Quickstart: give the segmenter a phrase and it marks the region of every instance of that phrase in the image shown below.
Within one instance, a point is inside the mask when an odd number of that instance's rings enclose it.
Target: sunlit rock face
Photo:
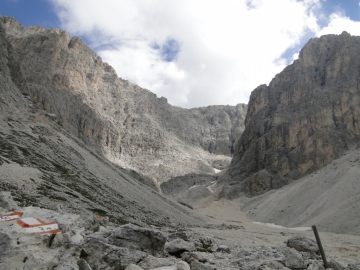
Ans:
[[[344,32],[340,35],[328,35],[312,39],[308,42],[300,52],[299,59],[286,68],[273,79],[269,85],[261,85],[252,92],[245,123],[246,127],[244,132],[235,147],[234,157],[231,164],[228,177],[234,186],[226,192],[230,196],[236,196],[240,192],[244,192],[250,195],[258,195],[274,188],[279,188],[293,179],[297,179],[316,170],[325,166],[351,148],[357,146],[360,136],[360,128],[359,124],[360,116],[360,91],[359,87],[360,79],[360,38]]]
[[[116,163],[124,167],[134,169],[149,176],[160,183],[173,177],[189,173],[213,173],[213,164],[216,160],[229,159],[234,149],[234,144],[243,131],[247,105],[241,104],[234,106],[213,106],[191,109],[183,109],[169,104],[164,97],[159,98],[153,93],[119,77],[111,66],[103,62],[101,58],[83,43],[79,37],[70,37],[67,32],[56,29],[45,29],[41,27],[31,27],[25,28],[14,19],[7,17],[0,17],[0,22],[4,25],[7,39],[18,58],[14,62],[22,73],[24,81],[18,83],[18,87],[23,86],[34,101],[49,113],[56,116],[56,122],[78,137],[86,144]]]

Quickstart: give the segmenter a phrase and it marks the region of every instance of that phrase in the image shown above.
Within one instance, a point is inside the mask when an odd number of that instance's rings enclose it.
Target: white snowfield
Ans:
[[[277,225],[273,223],[267,223],[255,222],[251,222],[251,223],[265,226],[273,228],[284,229],[294,230],[301,231],[307,231],[312,230],[311,227],[298,227],[290,228],[279,225]]]

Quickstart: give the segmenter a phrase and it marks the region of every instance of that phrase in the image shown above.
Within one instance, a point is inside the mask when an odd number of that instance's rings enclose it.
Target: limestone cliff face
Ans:
[[[234,149],[234,143],[244,129],[244,122],[247,106],[243,104],[235,106],[214,106],[192,109],[184,109],[170,105],[164,97],[159,98],[151,92],[118,77],[113,68],[106,63],[77,37],[71,38],[67,32],[56,29],[45,29],[41,27],[31,27],[25,28],[12,18],[0,17],[6,31],[7,38],[18,58],[14,63],[23,75],[25,81],[20,82],[33,100],[49,113],[53,114],[59,124],[117,164],[135,169],[156,179],[160,182],[179,175],[193,172],[197,173],[212,172],[213,161],[219,158],[214,155],[223,155],[230,156]]]
[[[90,219],[95,215],[99,215],[109,218],[113,223],[121,224],[130,222],[144,226],[152,224],[159,226],[174,224],[185,224],[204,225],[204,220],[156,192],[152,181],[135,172],[121,168],[95,152],[80,140],[53,121],[54,117],[48,113],[44,112],[43,108],[32,101],[26,91],[26,81],[15,60],[20,58],[7,40],[4,30],[0,23],[0,191],[6,191],[11,192],[19,207],[32,206],[78,214]],[[2,196],[0,207],[2,213],[6,213],[2,206],[7,208]],[[4,252],[7,248],[1,248],[1,257],[4,258]],[[1,242],[5,238],[1,229]],[[0,264],[1,269],[13,267],[4,267]],[[12,204],[18,210],[22,210]]]
[[[258,195],[271,189],[280,187],[293,179],[297,179],[326,165],[341,155],[350,148],[358,144],[360,137],[360,38],[344,32],[340,35],[328,35],[310,40],[300,52],[299,59],[285,69],[272,80],[269,86],[261,85],[252,92],[245,123],[246,128],[235,148],[235,154],[230,167],[229,174],[234,187],[227,191],[229,196],[234,196],[242,191],[250,195]]]

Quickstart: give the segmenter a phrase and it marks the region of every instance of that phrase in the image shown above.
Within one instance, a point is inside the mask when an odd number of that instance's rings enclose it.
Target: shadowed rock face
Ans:
[[[154,94],[118,77],[113,68],[106,63],[77,37],[71,38],[67,32],[56,29],[45,29],[41,27],[31,27],[25,28],[12,18],[0,16],[0,21],[5,27],[8,42],[11,44],[11,48],[18,57],[11,62],[24,75],[15,82],[20,89],[26,89],[32,100],[56,118],[57,123],[105,156],[117,164],[140,171],[161,182],[170,178],[192,172],[199,173],[212,172],[212,160],[207,153],[230,156],[234,150],[234,143],[240,136],[244,128],[244,121],[247,107],[244,103],[234,106],[214,106],[192,109],[184,109],[168,104],[166,98],[159,98]]]
[[[103,156],[95,153],[94,149],[60,126],[54,120],[54,116],[44,111],[42,107],[32,101],[26,93],[32,86],[23,76],[23,71],[17,66],[13,60],[22,59],[14,50],[6,38],[4,30],[0,24],[0,191],[7,191],[12,193],[14,199],[20,207],[27,206],[34,206],[88,216],[100,215],[106,217],[115,223],[131,222],[142,225],[149,224],[204,224],[204,220],[156,192],[154,183],[150,179],[130,170],[124,169],[112,163]],[[17,206],[0,202],[1,214],[8,212],[3,207],[13,210]],[[24,88],[20,89],[16,82],[25,82]],[[83,112],[93,112],[85,104]],[[0,201],[8,200],[4,196],[0,196]]]
[[[252,92],[245,123],[246,128],[235,148],[234,157],[230,166],[229,173],[233,186],[224,192],[231,197],[237,196],[240,192],[244,192],[251,196],[261,194],[271,189],[280,187],[292,179],[297,179],[328,164],[358,143],[360,136],[360,91],[359,87],[360,79],[360,38],[344,32],[340,35],[328,35],[310,40],[300,52],[299,59],[285,69],[272,80],[269,86],[261,85]]]

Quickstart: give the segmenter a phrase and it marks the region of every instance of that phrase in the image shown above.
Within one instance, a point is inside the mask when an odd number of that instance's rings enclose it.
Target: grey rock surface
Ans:
[[[296,249],[297,251],[310,252],[319,253],[319,249],[317,244],[315,240],[304,237],[298,236],[296,236],[291,238],[287,241],[287,245],[288,247]]]
[[[132,224],[126,224],[128,225],[121,226],[111,231],[110,235],[106,232],[102,234],[106,237],[108,243],[117,246],[121,247],[125,247],[134,250],[141,250],[153,255],[161,255],[163,251],[166,242],[166,238],[164,234],[160,231],[152,229],[147,228],[143,228]]]
[[[67,213],[59,213],[51,210],[34,207],[26,207],[17,210],[23,212],[22,218],[39,218],[44,221],[53,221],[64,224],[63,229],[55,234],[37,234],[27,233],[24,228],[20,226],[16,220],[10,221],[0,221],[0,269],[87,269],[118,269],[122,270],[131,267],[135,269],[176,270],[185,269],[220,269],[224,270],[245,269],[306,269],[321,269],[321,259],[312,257],[310,252],[299,252],[292,248],[286,247],[285,242],[286,236],[279,235],[278,231],[273,234],[263,230],[225,230],[205,229],[201,227],[183,229],[189,239],[188,243],[200,242],[201,238],[208,246],[211,238],[212,246],[218,246],[217,241],[231,249],[232,253],[220,252],[210,252],[188,251],[181,254],[181,259],[175,256],[178,254],[157,257],[153,256],[157,240],[158,231],[147,227],[140,228],[132,225],[115,226],[109,222],[101,231],[93,233],[93,219]],[[325,237],[328,257],[330,262],[335,258],[337,263],[333,265],[334,269],[341,269],[338,265],[349,265],[348,269],[356,269],[357,265],[356,256],[356,239],[342,238],[343,243],[338,241],[340,236],[336,234],[326,236],[333,237],[332,251]],[[70,241],[65,235],[73,236],[78,234],[83,237],[84,241]],[[170,227],[163,227],[161,233],[166,236],[172,233],[174,229]],[[346,246],[350,247],[346,252],[350,255],[346,258],[339,253]],[[147,239],[139,239],[148,237],[152,239],[155,244],[149,246]],[[123,235],[119,234],[119,230],[126,227],[127,233]],[[234,242],[234,239],[240,240],[241,246]],[[141,233],[128,232],[131,230],[137,232],[141,229]],[[49,246],[49,238],[53,239]],[[123,240],[124,235],[129,237]]]
[[[335,270],[343,270],[347,269],[347,267],[336,261],[328,261],[328,268],[331,268]]]
[[[215,267],[208,264],[204,264],[198,261],[192,261],[190,265],[191,266],[191,270],[213,270],[217,269]]]
[[[177,264],[177,269],[180,270],[190,270],[190,268],[189,264],[183,261],[179,261]]]
[[[213,173],[213,160],[220,166],[225,157],[218,157],[215,155],[225,155],[230,158],[235,142],[244,129],[244,123],[247,106],[243,104],[232,106],[212,106],[190,109],[184,109],[170,105],[164,97],[159,98],[154,94],[118,77],[113,68],[106,63],[85,45],[79,37],[71,37],[64,30],[29,27],[25,28],[14,19],[9,17],[1,17],[0,21],[6,29],[6,36],[13,52],[19,57],[14,57],[12,64],[17,71],[15,81],[25,89],[32,100],[47,112],[48,116],[87,145],[92,147],[115,163],[127,168],[136,170],[156,180],[160,183],[173,177],[193,172],[200,173]]]
[[[79,270],[92,270],[92,269],[89,265],[84,259],[80,259],[77,263],[79,267]]]
[[[348,268],[351,270],[359,270],[360,268],[360,261],[358,262],[352,263],[348,265]]]
[[[277,249],[283,254],[284,258],[284,265],[289,268],[292,269],[296,268],[297,269],[302,269],[307,268],[307,266],[308,262],[303,258],[302,254],[294,249],[293,249],[286,247],[281,247]]]
[[[105,269],[109,269],[113,268],[124,269],[130,264],[136,264],[140,261],[146,258],[148,254],[142,251],[120,247],[106,243],[106,239],[100,238],[90,238],[85,244],[81,246],[80,257],[87,261],[88,264],[94,269],[104,268]]]
[[[159,258],[149,255],[138,264],[141,268],[145,269],[145,270],[158,268],[166,266],[175,266],[175,270],[176,268],[176,259],[172,258],[173,257],[165,258]]]
[[[153,189],[149,189],[151,180],[136,173],[123,168],[109,161],[97,147],[89,142],[85,143],[79,139],[81,132],[75,136],[64,128],[65,122],[61,125],[48,117],[43,106],[36,103],[17,86],[18,78],[22,76],[28,88],[30,81],[26,79],[25,68],[18,70],[8,61],[17,58],[27,61],[25,56],[19,56],[20,51],[16,52],[14,48],[15,44],[11,44],[0,25],[0,84],[1,88],[0,106],[0,187],[2,191],[12,192],[13,198],[20,207],[27,206],[36,206],[85,215],[98,215],[120,224],[131,222],[138,224],[168,224],[202,223],[204,220],[185,208],[159,194]],[[29,45],[42,37],[37,36],[37,31],[55,36],[57,42],[68,35],[58,30],[31,29],[25,30],[36,35],[28,37]],[[68,97],[61,101],[60,97],[56,97],[56,101],[76,109],[80,109],[81,105],[71,103],[78,98]],[[11,42],[27,43],[19,36],[13,37]],[[43,63],[36,55],[41,52],[34,50],[33,54],[36,59]],[[87,110],[81,112],[88,116],[91,115],[91,109]],[[50,50],[53,45],[49,44],[48,48],[42,51]],[[50,95],[43,86],[44,93]],[[80,112],[70,114],[80,116]]]
[[[217,251],[222,252],[231,253],[231,252],[228,246],[224,245],[219,245],[217,249]]]
[[[142,270],[144,269],[134,264],[130,264],[124,269],[127,270]]]
[[[17,204],[13,199],[11,195],[11,192],[1,191],[0,194],[0,208],[4,208],[7,211],[15,210],[19,208]]]
[[[307,270],[325,270],[324,265],[323,267],[323,263],[316,261],[312,261],[314,262],[310,262],[307,268]]]
[[[164,248],[165,249],[163,250],[172,255],[176,255],[175,254],[180,256],[182,252],[189,252],[197,250],[194,244],[195,243],[185,241],[182,239],[176,239],[166,243]]]
[[[249,196],[262,194],[272,189],[279,188],[292,180],[300,178],[325,166],[342,155],[353,147],[357,147],[360,138],[359,109],[358,64],[360,60],[360,38],[344,32],[340,35],[328,35],[312,39],[308,42],[300,52],[299,59],[287,67],[272,80],[269,85],[261,85],[252,92],[245,124],[246,128],[236,145],[234,155],[226,181],[235,184],[223,192],[224,196],[237,197],[242,191]]]

